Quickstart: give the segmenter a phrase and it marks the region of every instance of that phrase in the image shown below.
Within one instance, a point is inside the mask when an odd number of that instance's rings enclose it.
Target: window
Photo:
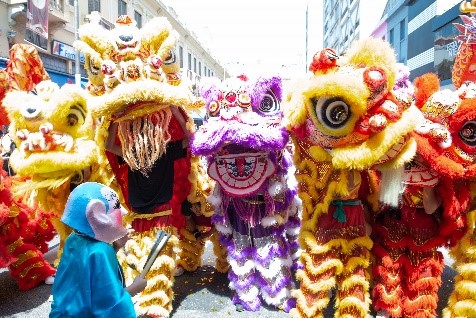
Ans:
[[[196,74],[197,70],[197,61],[195,57],[194,56],[193,63],[193,70]]]
[[[90,13],[94,11],[96,11],[100,12],[100,0],[88,0],[88,13]]]
[[[198,65],[198,72],[200,76],[202,75],[201,62],[199,62]]]
[[[181,46],[179,46],[179,58],[180,68],[183,68],[183,47]]]
[[[135,11],[134,12],[134,20],[136,21],[137,25],[138,28],[142,28],[142,16],[139,12]]]
[[[127,3],[123,0],[118,0],[118,16],[125,15],[127,15]]]
[[[74,6],[74,0],[70,0],[68,1],[69,5]],[[79,4],[78,3],[78,5],[79,5]]]
[[[191,53],[188,53],[188,70],[191,70],[192,68],[192,58]]]
[[[405,39],[406,33],[406,28],[405,19],[404,19],[400,21],[400,41],[403,41]]]
[[[394,29],[392,28],[389,33],[389,42],[393,47],[394,41]]]
[[[204,76],[207,76],[207,68],[208,67],[204,66]]]

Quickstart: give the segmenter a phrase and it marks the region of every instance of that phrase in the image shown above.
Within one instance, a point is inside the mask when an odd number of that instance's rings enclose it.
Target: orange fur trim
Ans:
[[[414,82],[415,94],[415,103],[418,108],[421,108],[431,95],[436,92],[440,90],[440,84],[438,76],[434,73],[427,73],[419,77],[415,78]]]

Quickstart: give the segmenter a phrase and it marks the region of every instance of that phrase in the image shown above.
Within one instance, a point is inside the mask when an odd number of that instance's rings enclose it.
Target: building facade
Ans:
[[[335,49],[341,55],[354,41],[363,37],[369,36],[381,19],[382,14],[385,2],[381,1],[361,0],[342,0],[338,1],[332,0],[324,0],[323,5],[324,20],[323,33],[323,46]]]
[[[214,77],[222,78],[228,75],[222,63],[200,42],[192,31],[186,28],[172,8],[167,6],[158,0],[77,0],[78,5],[79,25],[87,21],[89,12],[96,11],[100,13],[104,28],[112,28],[113,24],[120,15],[128,15],[136,21],[139,28],[153,18],[159,16],[166,17],[180,36],[176,49],[182,71],[182,76],[187,77],[194,85],[203,77]],[[48,17],[48,39],[44,49],[39,48],[39,52],[45,67],[53,80],[61,85],[67,82],[74,81],[75,59],[75,51],[72,45],[75,39],[74,15],[75,16],[74,0],[49,0]],[[27,16],[27,1],[6,0],[0,2],[0,67],[4,67],[9,54],[9,48],[16,43],[25,43]],[[87,74],[81,65],[82,80],[86,81]]]

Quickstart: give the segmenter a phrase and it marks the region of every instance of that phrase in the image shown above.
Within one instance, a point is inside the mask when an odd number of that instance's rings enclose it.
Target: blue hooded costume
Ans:
[[[68,199],[61,221],[74,229],[73,233],[67,238],[57,272],[52,292],[53,296],[50,318],[63,317],[79,317],[83,318],[92,317],[119,317],[124,318],[136,316],[131,297],[124,287],[122,272],[116,256],[116,252],[110,243],[126,235],[127,231],[122,224],[122,216],[125,212],[124,208],[120,205],[118,196],[112,189],[98,183],[86,182],[72,191]]]

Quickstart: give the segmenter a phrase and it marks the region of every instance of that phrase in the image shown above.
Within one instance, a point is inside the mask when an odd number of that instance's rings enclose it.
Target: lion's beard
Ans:
[[[379,201],[391,207],[398,207],[400,199],[404,189],[405,174],[405,170],[403,166],[395,169],[386,169],[381,171],[380,194]]]
[[[151,170],[154,165],[156,160],[166,153],[166,146],[171,137],[168,131],[168,126],[172,115],[170,109],[165,109],[139,118],[129,120],[121,121],[118,128],[119,136],[122,146],[123,158],[132,170],[139,170],[146,175]]]

